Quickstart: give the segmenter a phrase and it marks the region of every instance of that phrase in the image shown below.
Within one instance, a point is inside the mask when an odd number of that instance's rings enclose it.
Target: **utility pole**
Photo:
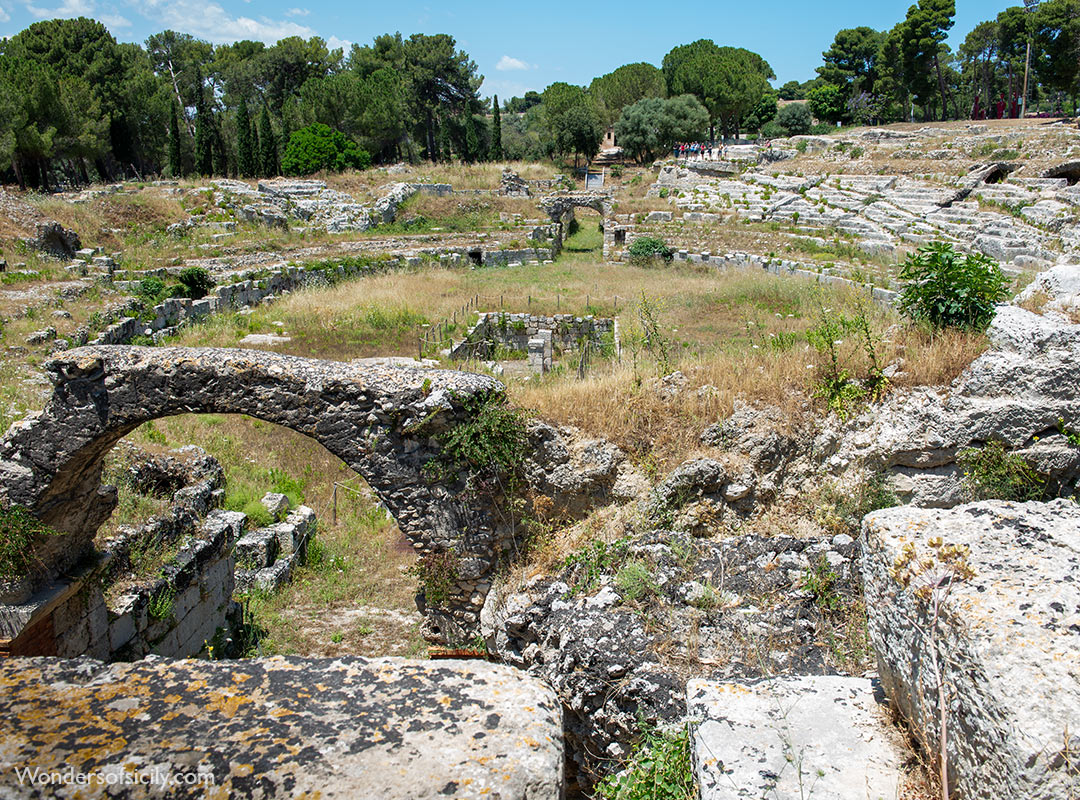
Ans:
[[[1026,115],[1026,104],[1027,100],[1030,68],[1030,61],[1032,37],[1031,24],[1031,16],[1035,11],[1040,3],[1040,0],[1024,0],[1025,7],[1028,15],[1027,34],[1028,32],[1025,63],[1025,68],[1020,118],[1023,119]]]

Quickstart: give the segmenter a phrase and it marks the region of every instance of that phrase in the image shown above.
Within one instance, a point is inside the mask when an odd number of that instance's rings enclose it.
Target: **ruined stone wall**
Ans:
[[[477,357],[476,344],[486,341],[492,351],[497,345],[516,352],[528,352],[530,340],[535,339],[541,331],[550,331],[553,348],[557,351],[568,351],[577,349],[581,339],[600,344],[609,336],[614,337],[616,325],[614,318],[578,317],[569,314],[545,316],[518,313],[484,312],[479,315],[478,323],[470,329],[465,340],[452,351],[451,358]]]

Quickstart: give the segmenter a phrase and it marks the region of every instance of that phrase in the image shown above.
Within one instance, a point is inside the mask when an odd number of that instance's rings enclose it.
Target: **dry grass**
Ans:
[[[107,249],[116,249],[125,246],[129,236],[163,230],[170,224],[187,218],[188,214],[183,207],[178,196],[165,194],[157,190],[145,189],[105,196],[83,203],[73,203],[57,197],[35,197],[34,203],[45,215],[78,232],[85,247],[103,246]]]
[[[444,164],[421,164],[409,166],[406,173],[391,173],[385,168],[378,168],[360,172],[352,171],[341,173],[321,173],[311,177],[325,181],[329,187],[360,197],[371,194],[379,187],[387,183],[404,182],[449,183],[455,190],[470,189],[498,189],[500,182],[502,170],[508,168],[516,172],[527,180],[551,179],[554,175],[563,171],[552,162],[502,162],[465,165],[460,163]]]

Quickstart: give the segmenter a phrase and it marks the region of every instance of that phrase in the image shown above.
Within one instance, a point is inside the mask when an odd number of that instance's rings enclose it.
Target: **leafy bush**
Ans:
[[[157,304],[166,295],[166,283],[160,278],[155,276],[151,276],[140,281],[136,294],[150,305]]]
[[[195,299],[200,299],[206,296],[216,283],[206,269],[201,267],[188,267],[181,271],[178,277],[181,287],[179,296]]]
[[[777,114],[776,121],[789,135],[799,135],[808,133],[813,123],[810,111],[805,103],[792,103],[779,109]]]
[[[822,556],[815,565],[806,569],[803,576],[802,588],[811,594],[814,600],[814,604],[822,611],[835,611],[841,609],[842,599],[836,588],[840,577],[833,569],[826,558]]]
[[[674,254],[673,249],[667,246],[663,240],[657,237],[650,237],[646,236],[635,239],[628,248],[630,259],[635,265],[642,266],[650,263],[659,258],[666,262],[672,261]]]
[[[1045,495],[1044,480],[1020,455],[1008,452],[1001,441],[993,441],[981,448],[967,448],[957,453],[957,463],[963,474],[963,483],[967,492],[976,500],[993,499],[1020,501],[1039,500]]]
[[[1010,281],[994,261],[987,256],[979,253],[965,255],[957,254],[950,243],[938,242],[926,245],[908,256],[899,276],[904,283],[899,302],[900,311],[913,320],[926,322],[939,329],[950,327],[981,331],[986,329],[996,314],[995,304],[1008,298]]]
[[[462,469],[468,470],[470,483],[475,484],[477,480],[492,479],[499,481],[504,477],[508,480],[503,488],[512,489],[516,486],[518,473],[523,462],[527,443],[526,412],[509,405],[503,395],[493,394],[486,397],[475,397],[464,404],[470,415],[470,420],[457,425],[438,438],[443,448],[438,457],[427,463],[424,470],[435,481],[453,480]]]
[[[775,120],[771,120],[763,125],[760,130],[760,138],[765,139],[770,139],[781,138],[787,135],[786,130]]]
[[[635,744],[624,771],[606,778],[597,786],[597,796],[603,800],[689,800],[696,795],[691,758],[690,737],[688,726],[675,731],[667,732],[646,729],[640,742]]]
[[[361,170],[371,167],[371,156],[343,133],[320,123],[315,123],[292,133],[281,160],[281,169],[284,174],[297,176],[308,175],[322,170],[341,171],[351,168]]]

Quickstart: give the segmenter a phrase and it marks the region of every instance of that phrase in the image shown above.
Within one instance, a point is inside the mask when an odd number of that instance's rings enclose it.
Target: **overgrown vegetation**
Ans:
[[[9,581],[16,581],[25,577],[32,571],[37,562],[34,549],[43,537],[62,535],[37,519],[31,512],[19,505],[6,506],[0,505],[0,580]]]
[[[438,437],[442,448],[438,456],[425,465],[425,472],[435,481],[455,480],[463,470],[470,488],[493,490],[497,484],[503,491],[512,491],[517,485],[519,471],[525,457],[527,413],[509,404],[503,394],[469,397],[462,405],[468,418]]]
[[[630,261],[637,266],[647,266],[658,261],[669,262],[673,260],[674,252],[663,240],[657,237],[644,236],[634,239],[631,243],[627,251]]]
[[[690,723],[676,729],[668,731],[643,726],[641,738],[635,745],[622,771],[605,778],[597,787],[597,796],[603,800],[690,800],[697,795],[692,764]]]
[[[1021,455],[1009,451],[1002,441],[992,441],[980,448],[966,448],[957,453],[957,464],[963,475],[963,486],[972,499],[980,500],[991,499],[1025,501],[1041,499],[1045,492],[1045,479],[1035,471]]]

